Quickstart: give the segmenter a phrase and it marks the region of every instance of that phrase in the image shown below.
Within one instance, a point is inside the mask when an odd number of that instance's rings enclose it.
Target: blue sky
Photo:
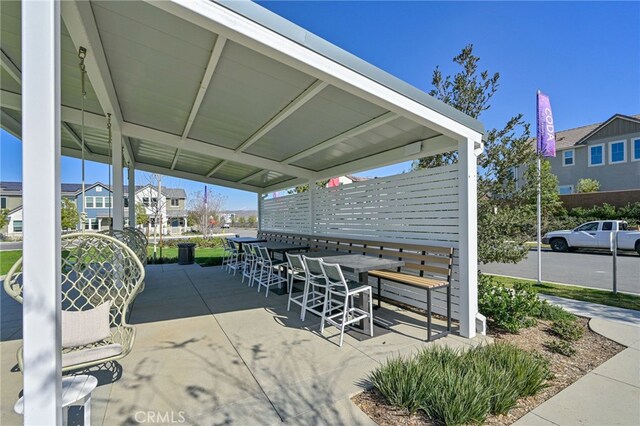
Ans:
[[[430,89],[432,71],[438,64],[446,75],[455,71],[451,60],[467,43],[473,43],[482,69],[501,73],[499,93],[492,100],[492,108],[480,116],[486,128],[500,127],[512,116],[521,112],[530,123],[535,122],[535,92],[541,90],[550,95],[557,131],[605,120],[615,113],[640,114],[640,39],[637,20],[640,15],[640,2],[378,2],[348,1],[336,2],[278,1],[258,3],[274,12],[413,85],[425,91]],[[0,180],[21,180],[20,143],[2,131],[0,150]],[[213,187],[227,198],[226,207],[230,209],[256,208],[256,196],[252,193]],[[64,182],[79,182],[81,170],[79,160],[62,158],[62,177]],[[88,162],[87,167],[88,181],[107,181],[107,166]],[[202,184],[167,177],[164,184],[184,187],[188,192],[204,189]],[[404,164],[362,174],[369,175],[387,175],[408,169],[409,165]]]

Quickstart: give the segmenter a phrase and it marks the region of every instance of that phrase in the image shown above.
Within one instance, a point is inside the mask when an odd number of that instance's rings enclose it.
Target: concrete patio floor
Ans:
[[[298,306],[287,312],[287,297],[271,293],[268,298],[217,267],[158,265],[147,267],[146,289],[135,301],[129,321],[137,327],[137,336],[133,352],[119,362],[93,369],[100,385],[92,394],[92,425],[122,425],[146,423],[221,424],[272,424],[285,423],[318,425],[333,424],[373,424],[350,400],[350,396],[366,388],[368,373],[390,355],[413,353],[429,344],[443,344],[464,349],[480,343],[484,338],[470,340],[451,335],[431,343],[425,343],[425,321],[423,317],[386,304],[374,314],[388,321],[393,331],[361,342],[347,335],[342,349],[337,346],[338,336],[335,328],[328,328],[323,337],[318,333],[319,319],[312,316],[300,322]],[[21,344],[20,305],[2,294],[2,342],[0,346],[0,425],[22,424],[22,418],[14,413],[12,408],[22,389],[22,374],[16,369],[15,352]]]

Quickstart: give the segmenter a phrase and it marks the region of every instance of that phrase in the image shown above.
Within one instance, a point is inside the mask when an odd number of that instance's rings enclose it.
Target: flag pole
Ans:
[[[541,159],[539,154],[537,157],[537,177],[538,181],[537,194],[537,264],[538,268],[537,275],[537,284],[540,285],[541,283],[541,273],[542,269],[541,260]]]
[[[537,157],[537,284],[540,285],[541,283],[542,263],[541,258],[541,154],[538,148],[536,151]],[[538,90],[536,100],[536,108],[538,108],[539,103],[538,98],[540,94]],[[537,128],[539,128],[539,114],[536,114],[537,120]]]

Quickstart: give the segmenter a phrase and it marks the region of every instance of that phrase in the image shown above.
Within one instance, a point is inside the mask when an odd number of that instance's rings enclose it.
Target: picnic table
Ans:
[[[243,244],[260,243],[267,242],[267,240],[262,238],[248,237],[232,237],[227,240],[232,241],[238,244],[238,249],[241,253],[243,250]]]

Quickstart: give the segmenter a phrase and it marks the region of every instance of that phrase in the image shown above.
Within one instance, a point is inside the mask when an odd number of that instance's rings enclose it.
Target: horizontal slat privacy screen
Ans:
[[[259,218],[260,224],[260,229],[266,230],[304,234],[311,234],[310,219],[309,191],[301,193],[272,198],[267,200],[261,200],[261,205]]]
[[[260,223],[262,231],[273,231],[378,241],[387,241],[451,247],[455,247],[452,285],[454,317],[457,317],[457,307],[459,303],[458,258],[459,226],[458,177],[458,165],[440,167],[410,172],[398,175],[352,183],[330,188],[319,188],[313,192],[313,201],[309,197],[309,192],[263,200],[261,198]],[[426,299],[424,292],[397,284],[385,283],[383,292],[385,296],[424,308]],[[444,292],[434,298],[434,312],[444,313]],[[308,225],[313,216],[313,226]]]

